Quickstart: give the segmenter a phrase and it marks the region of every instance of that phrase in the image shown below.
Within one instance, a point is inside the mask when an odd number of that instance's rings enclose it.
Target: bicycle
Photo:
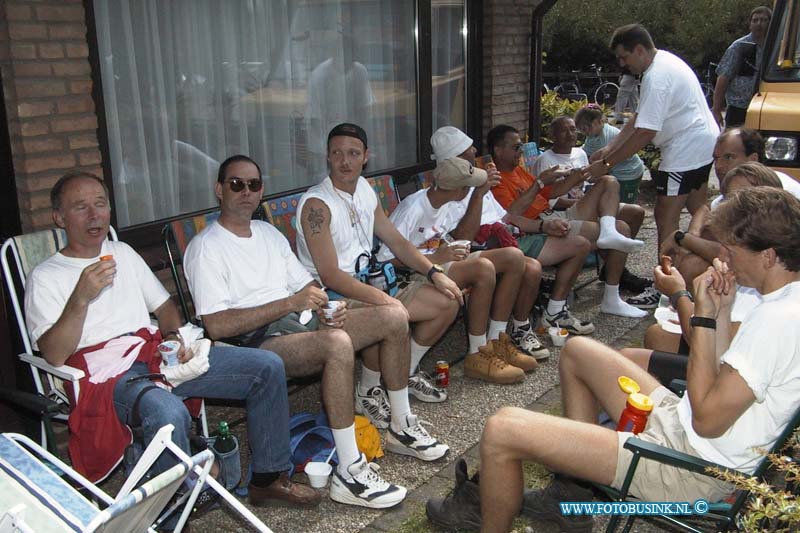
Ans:
[[[558,84],[554,90],[562,97],[571,101],[580,100],[589,100],[588,96],[591,95],[592,99],[596,104],[611,107],[615,104],[619,90],[619,86],[616,83],[608,81],[603,81],[601,74],[602,68],[596,64],[593,64],[589,67],[594,74],[594,78],[589,78],[596,83],[588,91],[584,93],[581,88],[580,70],[571,70],[575,82],[563,82]]]
[[[715,88],[715,78],[717,63],[709,62],[705,74],[703,81],[700,83],[702,91],[710,108],[713,103]]]

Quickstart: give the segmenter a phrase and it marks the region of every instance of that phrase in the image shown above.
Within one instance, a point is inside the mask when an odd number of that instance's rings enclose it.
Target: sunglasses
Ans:
[[[247,186],[251,192],[257,192],[261,190],[263,186],[263,180],[260,178],[249,180],[245,180],[241,178],[233,177],[225,182],[229,184],[231,191],[238,193],[244,190],[245,186]]]

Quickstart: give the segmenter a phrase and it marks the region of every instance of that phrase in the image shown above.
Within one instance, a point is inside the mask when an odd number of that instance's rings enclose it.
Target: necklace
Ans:
[[[348,212],[351,224],[351,227],[355,227],[356,223],[360,221],[360,217],[358,212],[355,206],[355,199],[350,200],[337,189],[335,189],[337,194],[344,204]]]

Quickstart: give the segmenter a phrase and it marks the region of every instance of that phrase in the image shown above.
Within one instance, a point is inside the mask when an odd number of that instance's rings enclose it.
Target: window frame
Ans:
[[[416,174],[432,168],[435,164],[430,160],[431,150],[429,140],[432,133],[432,42],[431,38],[432,12],[431,0],[416,0],[415,6],[417,97],[417,145],[418,161],[412,165],[366,172],[364,176],[391,174],[397,184],[403,184]],[[481,106],[482,91],[481,60],[482,56],[481,39],[481,26],[482,10],[480,0],[464,0],[468,31],[465,64],[467,72],[466,90],[467,108],[466,115],[467,133],[475,139],[476,147],[481,145]],[[99,147],[102,157],[103,178],[108,188],[112,209],[112,224],[117,225],[113,182],[109,148],[109,133],[107,124],[102,82],[97,32],[93,0],[83,0],[86,15],[87,37],[91,70],[92,91],[98,122],[97,128]],[[153,251],[151,266],[166,266],[165,257],[155,251],[162,248],[161,230],[171,221],[218,210],[218,205],[210,208],[126,227],[120,231],[120,238],[139,251]],[[265,196],[262,201],[302,191],[308,187],[301,187]]]

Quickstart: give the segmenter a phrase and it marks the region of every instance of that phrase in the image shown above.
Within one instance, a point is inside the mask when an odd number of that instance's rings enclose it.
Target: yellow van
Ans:
[[[766,141],[765,153],[766,164],[790,175],[800,182],[800,3],[796,0],[776,0],[771,24],[766,38],[760,79],[757,92],[752,99],[747,113],[745,126],[760,130]]]

